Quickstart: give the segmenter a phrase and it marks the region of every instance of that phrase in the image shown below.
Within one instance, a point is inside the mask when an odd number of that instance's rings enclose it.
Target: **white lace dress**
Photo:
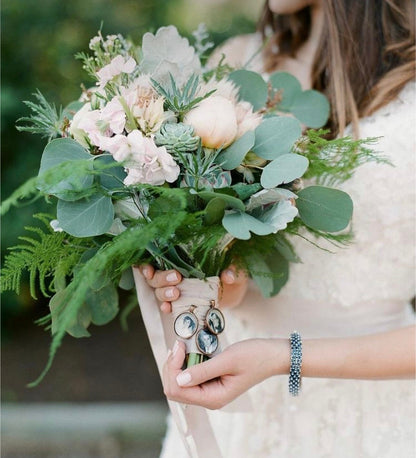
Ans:
[[[390,157],[395,167],[370,163],[361,167],[343,187],[351,196],[354,202],[353,227],[356,239],[352,245],[333,254],[320,250],[299,238],[294,242],[303,264],[291,264],[289,281],[276,297],[264,299],[252,284],[242,306],[225,311],[228,337],[230,343],[253,337],[288,337],[293,330],[298,330],[304,338],[353,336],[375,333],[406,326],[416,321],[409,302],[415,294],[414,276],[415,256],[415,82],[407,85],[396,100],[360,122],[361,138],[382,136],[376,148]],[[368,381],[304,378],[300,397],[294,398],[288,394],[287,375],[271,378],[249,390],[255,405],[253,413],[230,413],[219,411],[207,411],[224,458],[325,458],[356,458],[363,457],[386,458],[415,458],[415,382],[410,380]],[[182,458],[187,456],[174,425],[170,423],[161,458]]]

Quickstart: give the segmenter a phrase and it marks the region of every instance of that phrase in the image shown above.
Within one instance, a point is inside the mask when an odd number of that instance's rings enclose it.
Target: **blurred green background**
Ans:
[[[88,51],[88,43],[103,23],[103,35],[121,33],[138,43],[145,31],[154,31],[162,25],[173,24],[188,38],[200,22],[205,22],[212,34],[213,41],[217,44],[234,35],[253,31],[263,2],[259,0],[87,0],[3,0],[1,5],[2,41],[1,93],[2,97],[1,114],[2,165],[1,188],[2,200],[27,179],[36,175],[45,141],[33,135],[18,132],[15,127],[16,119],[29,113],[22,100],[31,100],[36,88],[57,105],[65,105],[79,97],[81,83],[91,84],[83,73],[80,61],[75,60],[74,54],[79,51]],[[51,371],[39,387],[28,389],[25,385],[37,377],[46,361],[50,337],[48,333],[35,325],[32,321],[48,312],[47,300],[32,301],[27,286],[23,285],[21,294],[7,293],[2,296],[2,401],[14,406],[36,402],[126,402],[163,401],[163,395],[156,368],[138,310],[129,317],[129,333],[122,332],[118,319],[103,328],[91,328],[92,338],[79,340],[66,337]],[[36,225],[31,214],[44,211],[52,212],[53,208],[39,200],[32,204],[13,209],[2,220],[2,260],[9,246],[16,245],[25,225]],[[16,433],[16,439],[1,456],[48,456],[46,449],[37,455],[29,440],[30,453],[23,449],[13,452],[16,443],[23,444],[21,436]],[[88,455],[84,446],[84,456],[107,456],[104,451]],[[126,453],[110,451],[108,456],[130,456]],[[134,456],[157,456],[157,450],[149,453]],[[55,451],[49,456],[80,456],[61,454]],[[12,415],[3,419],[6,428]]]

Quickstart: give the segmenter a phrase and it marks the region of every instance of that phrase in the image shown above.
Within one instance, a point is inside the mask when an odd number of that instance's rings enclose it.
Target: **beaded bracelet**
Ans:
[[[295,331],[290,335],[291,357],[291,362],[289,376],[289,391],[292,396],[298,396],[301,386],[301,376],[302,354],[302,341],[301,337],[299,333]]]

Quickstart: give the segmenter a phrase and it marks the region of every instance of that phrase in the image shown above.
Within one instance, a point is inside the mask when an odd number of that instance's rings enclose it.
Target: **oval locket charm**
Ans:
[[[201,353],[205,355],[210,356],[217,350],[218,346],[218,337],[214,334],[212,334],[209,330],[204,328],[198,331],[196,335],[196,344]]]
[[[194,306],[192,306],[190,311],[184,312],[178,315],[174,323],[174,332],[180,337],[184,339],[188,339],[192,337],[196,333],[198,326],[198,320],[196,316],[193,312]]]
[[[206,317],[205,319],[207,328],[214,334],[217,335],[223,332],[225,327],[225,319],[222,313],[219,309],[215,308],[211,308],[207,313]]]

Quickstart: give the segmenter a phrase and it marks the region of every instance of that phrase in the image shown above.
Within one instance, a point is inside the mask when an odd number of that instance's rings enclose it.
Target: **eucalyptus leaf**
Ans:
[[[239,239],[246,240],[250,239],[252,232],[258,235],[267,235],[275,232],[274,227],[265,223],[246,213],[242,212],[229,212],[223,218],[222,223],[227,232]]]
[[[204,220],[207,225],[211,225],[219,223],[223,218],[226,206],[226,202],[220,198],[215,198],[210,200],[207,205],[205,209],[205,216]]]
[[[52,326],[51,331],[53,335],[59,330],[60,322],[63,317],[63,313],[65,309],[65,305],[68,299],[67,290],[60,290],[50,299],[49,306],[51,313]],[[79,309],[76,319],[66,327],[65,331],[74,337],[88,337],[90,335],[87,329],[91,321],[91,316],[84,306]]]
[[[234,208],[239,210],[244,211],[245,207],[243,202],[239,199],[230,195],[221,192],[217,192],[205,191],[197,192],[190,190],[191,193],[197,195],[205,201],[209,201],[213,199],[218,198],[222,199],[226,204],[227,208]]]
[[[104,325],[111,321],[117,314],[119,309],[118,300],[118,296],[116,288],[111,283],[98,291],[90,290],[86,297],[86,303],[88,306],[91,313],[91,320],[94,325]]]
[[[268,266],[273,274],[272,281],[273,279],[273,287],[269,295],[265,295],[265,297],[270,297],[274,296],[280,292],[280,291],[287,282],[289,278],[289,263],[287,259],[281,255],[278,251],[274,251],[265,257],[265,261]]]
[[[287,282],[289,274],[289,263],[278,251],[274,251],[266,256],[256,255],[252,254],[248,260],[251,276],[264,297],[268,298],[276,295]]]
[[[278,105],[278,109],[282,111],[289,111],[294,101],[296,96],[302,93],[301,85],[298,79],[292,75],[286,72],[273,72],[270,76],[268,81],[276,91],[281,91],[282,98]]]
[[[62,199],[69,200],[77,200],[79,197],[79,193],[86,189],[90,189],[93,184],[93,177],[91,174],[75,175],[70,177],[55,184],[50,184],[46,183],[42,176],[48,171],[66,162],[73,161],[87,160],[93,158],[79,143],[72,139],[68,138],[59,138],[53,140],[46,145],[42,155],[40,167],[38,174],[38,189],[43,192],[48,193]]]
[[[291,182],[297,178],[299,178],[305,173],[308,168],[309,162],[306,156],[290,153],[288,154],[283,154],[268,164],[263,170],[261,177],[261,183],[264,188],[273,188],[281,184],[286,184]]]
[[[108,154],[104,154],[96,157],[94,161],[94,168],[99,169],[100,171],[100,166],[104,166],[105,168],[101,170],[99,177],[100,182],[101,186],[108,190],[119,189],[123,187],[123,181],[127,175],[122,165],[114,160],[112,156]]]
[[[66,330],[67,333],[76,338],[85,337],[89,337],[90,334],[87,329],[91,322],[91,314],[89,308],[84,304],[79,310],[77,316],[76,322],[70,325]]]
[[[265,106],[268,95],[268,90],[267,85],[263,78],[258,73],[246,70],[237,70],[229,73],[228,79],[232,81],[238,87],[240,99],[244,100],[252,104],[255,111]]]
[[[345,229],[348,225],[352,217],[353,207],[353,202],[348,194],[339,190],[321,186],[311,186],[301,190],[298,194],[297,207],[299,211],[299,216],[305,224],[313,229],[328,232],[337,232]]]
[[[302,261],[301,260],[296,253],[291,243],[280,233],[281,234],[276,234],[275,241],[275,246],[276,248],[283,257],[289,262],[295,263],[299,263]]]
[[[129,268],[125,270],[124,270],[120,278],[118,286],[122,289],[125,290],[129,290],[133,289],[135,284],[133,275],[132,270],[133,269]]]
[[[242,136],[219,154],[216,159],[216,162],[220,164],[223,169],[227,170],[231,170],[237,168],[242,162],[244,158],[254,145],[255,141],[255,136],[254,131],[248,131]]]
[[[263,159],[274,160],[279,156],[290,152],[295,142],[301,135],[302,130],[299,122],[295,119],[281,116],[280,117],[274,116],[261,121],[263,122],[255,129],[255,145],[251,150]]]
[[[254,194],[261,189],[262,189],[261,185],[258,183],[249,184],[243,183],[236,183],[236,184],[232,186],[232,188],[236,193],[239,199],[243,200],[244,201],[245,200]]]
[[[110,197],[99,194],[73,202],[69,202],[61,200],[58,201],[57,210],[57,217],[60,227],[66,232],[76,237],[89,237],[103,234],[107,232],[111,226],[114,218],[114,209]]]
[[[263,256],[258,254],[253,253],[248,260],[247,260],[249,264],[250,274],[263,296],[264,297],[271,297],[274,288],[273,285],[273,275],[270,269]]]
[[[291,113],[300,121],[307,126],[313,128],[320,128],[326,124],[330,113],[330,106],[326,97],[318,91],[312,90],[307,90],[297,95],[294,100],[290,109]]]

